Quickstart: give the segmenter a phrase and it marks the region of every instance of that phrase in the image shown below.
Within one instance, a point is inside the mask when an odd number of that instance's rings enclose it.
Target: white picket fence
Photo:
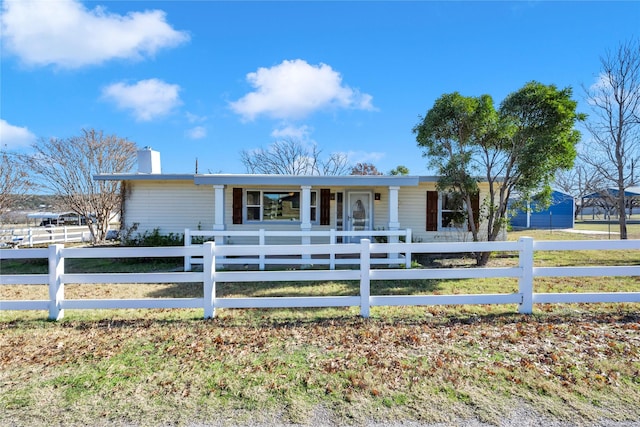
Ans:
[[[87,226],[59,226],[55,227],[39,227],[31,228],[9,229],[0,230],[0,245],[14,247],[25,246],[32,247],[36,245],[59,243],[82,242],[87,242],[91,240],[90,233]]]
[[[535,303],[569,303],[640,302],[640,292],[586,293],[534,293],[534,277],[640,276],[640,265],[624,266],[534,267],[534,251],[611,250],[631,250],[640,252],[640,240],[564,241],[535,241],[531,238],[523,238],[515,242],[433,243],[372,243],[366,238],[358,244],[330,245],[265,245],[271,256],[289,256],[293,254],[305,256],[323,255],[331,251],[337,255],[358,254],[358,268],[336,270],[247,271],[220,271],[216,269],[216,257],[250,256],[258,250],[255,245],[219,245],[209,242],[201,246],[149,248],[66,248],[61,245],[52,245],[46,249],[0,249],[0,260],[48,258],[49,274],[0,275],[0,285],[49,285],[49,300],[0,300],[0,310],[49,310],[49,319],[62,319],[65,309],[82,309],[203,308],[205,318],[213,318],[217,308],[280,308],[303,307],[360,307],[360,315],[368,318],[372,306],[458,305],[463,304],[517,304],[521,313],[531,313]],[[407,280],[493,278],[499,277],[517,278],[519,285],[518,292],[501,294],[436,295],[370,295],[370,282],[377,280]],[[404,252],[409,244],[413,253],[518,252],[519,265],[511,267],[406,269],[402,268],[371,268],[372,255]],[[342,280],[359,281],[359,294],[351,296],[219,298],[216,293],[216,284],[222,282],[238,282],[325,281],[338,281]],[[75,258],[187,257],[199,255],[203,257],[203,272],[65,274],[65,260]],[[65,284],[95,284],[180,283],[199,282],[203,287],[204,298],[121,299],[66,299],[64,293]]]

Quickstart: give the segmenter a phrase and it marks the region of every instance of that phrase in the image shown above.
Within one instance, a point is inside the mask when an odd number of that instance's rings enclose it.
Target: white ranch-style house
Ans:
[[[123,182],[123,209],[121,221],[122,229],[136,225],[138,233],[150,232],[157,228],[161,234],[184,233],[185,229],[228,231],[314,231],[411,230],[413,240],[423,242],[446,241],[470,241],[471,237],[466,225],[460,223],[462,206],[454,204],[447,194],[436,190],[437,177],[420,176],[317,176],[239,174],[162,174],[160,164],[160,153],[149,148],[138,151],[138,173],[96,175],[95,180],[118,180]],[[300,237],[269,238],[268,244],[287,244],[300,243]],[[474,202],[474,211],[478,210],[480,200],[487,195],[487,186],[481,182],[479,196]],[[226,244],[238,244],[249,243],[245,237],[227,237]],[[360,238],[338,238],[338,242],[354,242]],[[303,237],[301,243],[312,243],[315,238]]]

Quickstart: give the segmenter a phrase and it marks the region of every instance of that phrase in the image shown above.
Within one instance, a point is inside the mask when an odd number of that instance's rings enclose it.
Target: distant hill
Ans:
[[[53,195],[27,194],[28,195],[17,196],[11,196],[12,200],[9,204],[10,212],[19,212],[26,213],[37,212],[56,212],[67,211],[69,210],[64,204],[61,197]]]
[[[62,211],[69,210],[64,207],[61,197],[53,195],[24,195],[26,196],[16,197],[16,201],[12,205],[12,211],[28,211],[32,212],[41,211]]]
[[[64,205],[60,197],[53,195],[47,195],[29,194],[22,196],[15,196],[13,201],[10,205],[10,211],[0,215],[0,224],[24,224],[28,222],[26,214],[38,212],[61,212],[70,211]]]

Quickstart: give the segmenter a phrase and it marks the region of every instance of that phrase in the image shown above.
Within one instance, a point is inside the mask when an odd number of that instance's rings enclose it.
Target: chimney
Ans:
[[[138,158],[138,173],[143,174],[161,174],[160,152],[152,150],[152,147],[147,146],[137,152]]]

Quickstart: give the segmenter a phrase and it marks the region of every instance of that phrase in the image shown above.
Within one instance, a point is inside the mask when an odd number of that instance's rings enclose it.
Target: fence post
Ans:
[[[360,293],[361,301],[360,305],[361,311],[361,316],[365,318],[369,318],[370,308],[370,240],[365,238],[361,240],[360,245]]]
[[[207,319],[213,318],[215,314],[216,285],[215,280],[216,263],[215,256],[215,242],[207,242],[203,244],[203,250],[204,296],[204,318]]]
[[[28,230],[28,237],[29,247],[33,247],[33,231],[30,227]]]
[[[519,291],[522,296],[522,301],[519,306],[519,313],[524,314],[531,314],[533,306],[533,273],[534,239],[530,237],[522,237],[518,240],[522,244],[522,248],[519,253],[519,265],[522,270],[522,274],[519,280]]]
[[[185,272],[193,270],[192,269],[191,258],[191,254],[186,254],[184,258],[184,270]],[[191,244],[191,238],[190,229],[186,228],[184,234],[184,247],[187,248],[192,245]]]
[[[410,249],[405,252],[405,267],[410,270],[412,263],[412,254]],[[407,228],[406,231],[405,243],[410,245],[407,247],[411,248],[412,240],[412,230],[409,228]]]
[[[330,260],[330,270],[335,270],[335,259],[336,257],[335,252],[332,247],[329,254]],[[330,245],[336,245],[336,230],[332,228],[330,231],[329,241]]]
[[[259,252],[259,270],[264,270],[265,268],[265,253],[264,249],[265,241],[265,229],[260,229],[259,232],[259,243],[260,247]]]
[[[61,304],[64,299],[64,284],[62,281],[61,277],[64,273],[64,259],[62,256],[61,251],[64,247],[64,245],[59,244],[49,245],[48,252],[49,288],[49,297],[50,301],[49,310],[49,320],[61,320],[64,316],[64,311],[61,307]]]

